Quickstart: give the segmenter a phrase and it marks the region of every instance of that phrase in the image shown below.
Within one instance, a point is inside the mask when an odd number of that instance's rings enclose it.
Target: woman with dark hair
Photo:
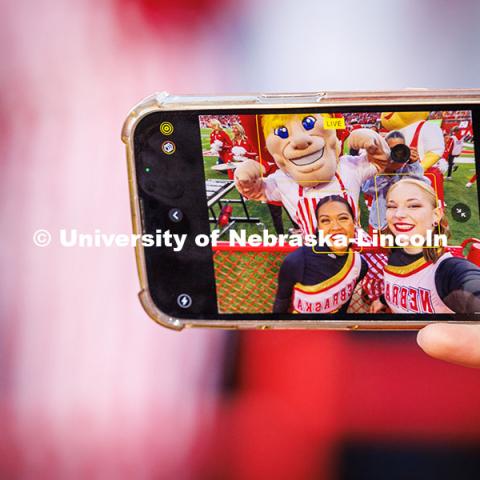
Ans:
[[[318,202],[315,212],[318,224],[318,230],[324,237],[329,239],[331,246],[300,247],[285,258],[279,272],[278,287],[273,309],[274,313],[284,313],[288,312],[317,314],[322,313],[346,313],[356,285],[367,273],[367,263],[358,252],[354,252],[351,248],[350,243],[355,237],[355,225],[354,214],[348,201],[339,195],[332,195],[321,198]]]
[[[386,217],[388,229],[397,239],[402,236],[402,245],[393,247],[390,252],[388,262],[384,270],[384,296],[379,300],[372,302],[370,313],[382,312],[388,306],[393,313],[469,313],[480,311],[480,268],[464,258],[455,257],[443,248],[432,245],[419,244],[419,240],[431,238],[436,234],[448,237],[449,231],[448,222],[442,208],[438,204],[436,193],[428,183],[413,178],[405,178],[391,186],[387,194],[387,210]]]

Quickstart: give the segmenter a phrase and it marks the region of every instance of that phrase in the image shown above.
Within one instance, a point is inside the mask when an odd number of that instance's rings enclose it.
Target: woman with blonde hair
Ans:
[[[255,160],[258,156],[256,151],[253,145],[248,138],[243,127],[240,123],[236,122],[232,126],[232,132],[233,136],[232,143],[232,155],[234,161],[242,161],[248,158]]]
[[[407,177],[390,186],[386,196],[386,217],[388,230],[395,238],[396,245],[391,248],[387,264],[384,269],[384,294],[380,300],[372,303],[371,313],[381,312],[387,306],[394,313],[436,314],[441,313],[468,313],[480,311],[480,268],[463,258],[455,257],[442,246],[426,245],[428,239],[435,239],[435,234],[448,237],[449,231],[448,222],[444,212],[439,203],[434,189],[424,181]]]
[[[238,162],[247,160],[248,159],[259,161],[259,158],[256,149],[245,133],[245,129],[241,123],[236,122],[232,124],[232,132],[233,136],[232,143],[233,146],[231,151],[232,155],[232,161]],[[277,234],[284,234],[284,229],[282,215],[283,207],[281,202],[266,202],[272,219],[273,225]],[[229,177],[233,179],[234,175],[229,170]]]
[[[232,142],[229,136],[225,130],[223,130],[221,123],[217,118],[213,118],[209,120],[208,126],[213,130],[210,134],[210,146],[212,151],[218,153],[218,159],[217,163],[222,164],[227,163],[230,159],[231,154]]]

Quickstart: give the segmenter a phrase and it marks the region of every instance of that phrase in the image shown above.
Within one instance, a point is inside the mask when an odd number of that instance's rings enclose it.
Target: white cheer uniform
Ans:
[[[354,290],[360,275],[362,264],[361,254],[351,251],[342,269],[335,275],[327,280],[315,285],[303,285],[300,283],[295,284],[293,291],[292,305],[293,313],[332,313],[336,312],[351,299]]]
[[[423,257],[410,264],[402,266],[398,266],[386,265],[384,271],[384,298],[393,313],[454,313],[442,300],[438,294],[435,284],[435,273],[440,264],[445,260],[452,257],[452,253],[445,253],[434,263],[426,261]]]

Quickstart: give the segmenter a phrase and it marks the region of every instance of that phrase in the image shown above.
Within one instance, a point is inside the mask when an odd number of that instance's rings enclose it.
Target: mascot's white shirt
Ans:
[[[393,313],[454,313],[442,300],[438,294],[435,284],[435,274],[438,267],[445,259],[452,258],[452,253],[444,253],[435,263],[427,262],[423,257],[409,265],[395,267],[397,266],[386,265],[384,271],[384,286],[385,284],[384,297],[386,302],[391,309]]]
[[[281,201],[291,216],[299,225],[303,234],[312,234],[316,233],[317,223],[315,216],[315,209],[319,199],[331,195],[341,195],[349,201],[356,216],[358,208],[358,202],[361,186],[364,181],[377,173],[376,167],[368,162],[366,154],[355,156],[345,155],[339,158],[336,175],[330,180],[319,184],[313,187],[300,187],[290,176],[279,170],[265,178],[265,194],[268,201]]]
[[[432,152],[440,156],[443,154],[445,146],[442,131],[439,125],[430,121],[426,121],[421,128],[418,139],[418,145],[417,147],[420,161],[423,161],[426,152]],[[406,145],[410,145],[416,130],[420,122],[416,122],[399,130],[405,137]]]

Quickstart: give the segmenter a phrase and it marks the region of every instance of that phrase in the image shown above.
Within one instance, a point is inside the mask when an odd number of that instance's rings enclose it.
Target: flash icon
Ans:
[[[192,303],[192,299],[191,298],[188,294],[182,293],[177,298],[177,303],[180,307],[185,309],[190,307]]]

